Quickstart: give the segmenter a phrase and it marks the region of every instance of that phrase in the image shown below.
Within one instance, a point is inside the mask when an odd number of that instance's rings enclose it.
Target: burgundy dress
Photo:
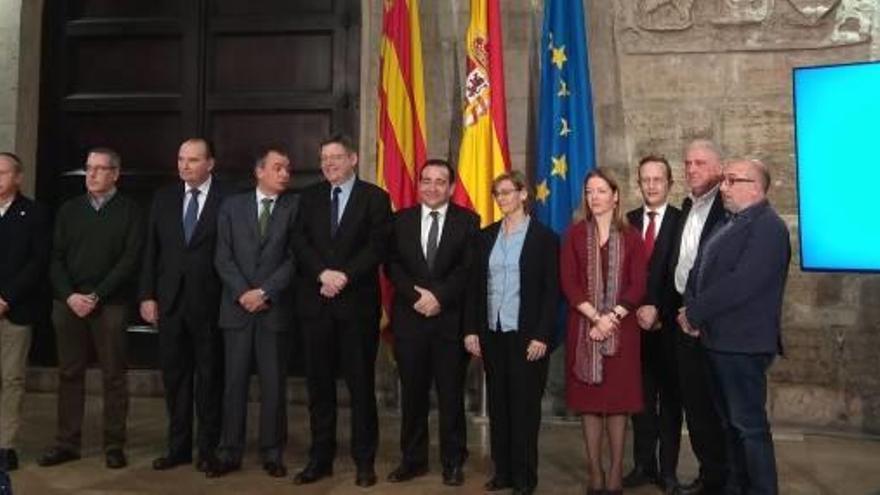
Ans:
[[[620,265],[622,270],[617,298],[618,304],[628,309],[629,313],[622,321],[619,331],[620,346],[616,355],[603,357],[603,383],[589,384],[576,378],[574,368],[577,337],[582,316],[576,308],[580,303],[590,300],[588,293],[590,285],[587,280],[587,222],[583,220],[570,227],[564,236],[560,258],[561,287],[569,305],[567,324],[566,353],[566,399],[569,408],[579,413],[616,414],[629,414],[639,412],[643,407],[640,364],[640,329],[637,324],[635,310],[641,303],[645,292],[646,274],[646,261],[640,236],[633,228],[627,227],[623,232],[623,260]],[[600,248],[603,276],[608,269],[608,243]]]

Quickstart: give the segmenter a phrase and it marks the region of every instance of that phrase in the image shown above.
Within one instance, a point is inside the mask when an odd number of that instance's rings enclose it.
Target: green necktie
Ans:
[[[262,198],[261,201],[261,210],[258,218],[258,222],[260,234],[261,238],[264,238],[266,235],[269,223],[271,212],[272,203],[274,202],[274,198]]]

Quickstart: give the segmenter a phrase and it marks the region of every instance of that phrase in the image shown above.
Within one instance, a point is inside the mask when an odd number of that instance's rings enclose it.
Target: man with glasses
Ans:
[[[642,383],[645,407],[642,413],[633,415],[634,467],[623,479],[624,488],[635,487],[651,483],[674,489],[678,485],[676,473],[679,454],[682,411],[675,354],[677,333],[671,325],[662,323],[672,319],[678,313],[663,302],[664,296],[673,284],[667,269],[675,234],[679,224],[681,213],[679,209],[668,204],[668,195],[673,182],[670,164],[664,157],[648,155],[640,160],[638,168],[639,189],[643,199],[643,206],[627,213],[628,222],[641,232],[646,254],[649,259],[648,281],[645,301],[636,314],[639,326],[644,330],[641,335]]]
[[[766,374],[775,356],[781,352],[781,321],[782,303],[791,253],[788,228],[766,199],[771,177],[765,165],[757,160],[736,159],[729,162],[725,168],[720,190],[729,217],[702,245],[688,278],[683,307],[679,310],[678,321],[683,331],[693,338],[699,338],[706,351],[714,385],[712,394],[724,428],[729,471],[724,493],[749,493],[772,494],[779,493],[773,444],[766,412]]]
[[[25,381],[27,358],[32,336],[32,326],[41,311],[41,291],[48,263],[51,232],[49,223],[48,212],[39,204],[21,194],[20,189],[23,178],[23,166],[19,157],[9,152],[0,152],[0,251],[0,375],[3,379],[0,383],[0,471],[12,471],[18,468],[18,459],[15,447],[20,423],[22,400],[25,390]]]
[[[50,268],[50,275],[55,297],[52,318],[55,329],[59,368],[58,405],[58,428],[55,444],[38,459],[39,466],[51,466],[78,459],[80,455],[82,423],[85,403],[85,374],[89,361],[89,350],[94,347],[103,377],[103,444],[107,467],[113,469],[125,467],[127,463],[123,450],[126,438],[126,422],[128,402],[125,356],[125,336],[128,320],[127,307],[133,296],[132,280],[137,268],[143,238],[141,213],[135,202],[117,191],[116,185],[120,175],[120,155],[109,148],[94,148],[88,152],[85,168],[86,194],[73,198],[62,205],[57,214]]]

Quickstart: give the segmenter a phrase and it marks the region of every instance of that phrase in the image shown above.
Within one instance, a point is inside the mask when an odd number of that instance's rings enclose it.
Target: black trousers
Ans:
[[[378,422],[375,392],[375,363],[378,347],[378,318],[356,320],[342,319],[326,314],[319,317],[303,319],[302,326],[312,442],[309,455],[311,460],[323,464],[333,464],[336,452],[336,434],[337,412],[336,378],[340,371],[346,383],[351,403],[351,455],[358,467],[370,467],[374,464],[378,440]]]
[[[727,474],[725,436],[721,421],[714,404],[713,389],[717,386],[714,381],[706,351],[699,340],[684,334],[676,325],[678,367],[682,398],[692,449],[700,464],[700,474],[705,484],[711,487],[720,487],[724,485]]]
[[[402,412],[400,445],[404,464],[420,467],[428,465],[430,392],[432,384],[436,387],[438,403],[440,456],[443,467],[461,466],[467,458],[466,437],[466,422],[464,410],[464,381],[467,359],[462,340],[442,337],[432,330],[425,330],[424,333],[409,332],[405,338],[395,338],[394,353],[400,375],[402,396]]]
[[[676,355],[676,337],[666,324],[663,329],[651,332],[642,332],[641,345],[642,382],[644,397],[644,411],[632,416],[634,444],[633,454],[635,465],[640,466],[648,472],[657,474],[664,480],[671,481],[676,479],[683,416]],[[659,467],[658,464],[658,443],[659,445]]]
[[[196,445],[199,457],[204,458],[211,455],[218,445],[222,418],[221,413],[223,382],[223,346],[222,334],[213,322],[190,317],[185,310],[177,310],[162,316],[159,321],[159,357],[162,374],[168,420],[168,456],[187,460],[192,457],[193,437],[193,416],[194,404],[198,427]]]
[[[526,360],[526,350],[530,341],[519,332],[488,332],[480,337],[486,374],[489,409],[492,459],[495,467],[495,476],[509,479],[516,488],[534,488],[537,484],[538,446],[538,436],[541,418],[541,403],[546,383],[549,361],[549,355],[532,362]]]

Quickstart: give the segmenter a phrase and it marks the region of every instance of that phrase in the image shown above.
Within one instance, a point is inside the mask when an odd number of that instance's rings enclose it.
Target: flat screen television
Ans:
[[[798,195],[801,268],[807,271],[835,271],[880,272],[880,61],[839,65],[795,68],[793,72],[797,190]]]

